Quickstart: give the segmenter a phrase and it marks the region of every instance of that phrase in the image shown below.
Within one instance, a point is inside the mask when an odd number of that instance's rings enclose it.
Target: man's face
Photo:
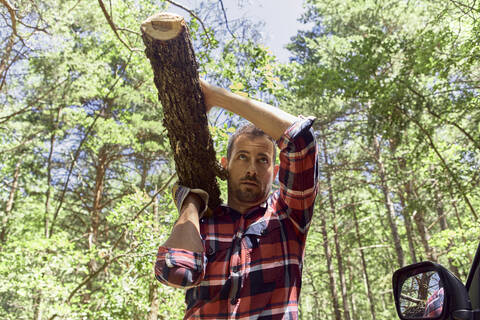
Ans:
[[[274,144],[265,136],[253,137],[247,134],[239,136],[234,143],[228,164],[225,158],[222,159],[222,164],[229,171],[228,186],[228,202],[229,206],[242,212],[243,210],[260,204],[266,200],[271,190],[273,180],[278,170],[273,161],[274,149]]]

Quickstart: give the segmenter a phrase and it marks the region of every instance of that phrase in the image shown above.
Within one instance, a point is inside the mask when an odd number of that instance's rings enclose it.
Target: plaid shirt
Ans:
[[[187,308],[185,319],[297,319],[303,259],[307,232],[312,218],[314,202],[317,192],[317,147],[311,128],[314,118],[300,119],[292,125],[277,142],[280,151],[280,168],[279,175],[280,189],[274,192],[263,205],[253,208],[242,214],[226,206],[221,206],[214,210],[214,216],[200,219],[200,232],[204,243],[205,253],[198,253],[160,246],[155,267],[156,278],[161,282],[171,286],[189,288],[186,293]]]
[[[444,299],[444,290],[442,286],[441,288],[435,291],[434,292],[427,300],[427,302],[423,317],[432,318],[433,318],[437,317],[441,315],[443,309]]]

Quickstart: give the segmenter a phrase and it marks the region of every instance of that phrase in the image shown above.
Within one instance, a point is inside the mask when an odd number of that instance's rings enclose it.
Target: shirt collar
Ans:
[[[225,204],[222,204],[214,210],[214,215],[227,213],[235,220],[239,219],[242,215],[241,213]],[[266,209],[267,207],[267,201],[263,202],[257,206],[251,208],[246,212],[243,215],[244,218],[247,218],[251,216],[255,213],[259,211],[259,209]]]

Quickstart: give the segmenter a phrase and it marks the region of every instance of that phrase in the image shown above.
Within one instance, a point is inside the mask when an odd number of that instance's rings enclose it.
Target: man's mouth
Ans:
[[[257,183],[252,181],[243,181],[240,183],[253,186],[257,186]]]

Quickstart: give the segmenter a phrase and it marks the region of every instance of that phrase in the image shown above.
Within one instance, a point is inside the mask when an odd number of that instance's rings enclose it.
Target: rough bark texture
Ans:
[[[210,196],[209,207],[213,209],[221,204],[219,188],[216,179],[216,175],[224,179],[226,175],[216,160],[214,147],[209,131],[203,94],[200,87],[197,68],[198,68],[188,30],[182,18],[180,21],[179,34],[170,40],[160,40],[155,33],[169,30],[172,28],[169,21],[163,22],[173,15],[159,14],[146,20],[142,25],[142,36],[146,47],[145,52],[150,61],[154,74],[154,81],[158,91],[158,96],[163,107],[164,117],[163,123],[167,130],[176,165],[176,169],[180,184],[193,188],[200,188],[206,191]],[[155,31],[151,32],[146,28],[147,24]]]

